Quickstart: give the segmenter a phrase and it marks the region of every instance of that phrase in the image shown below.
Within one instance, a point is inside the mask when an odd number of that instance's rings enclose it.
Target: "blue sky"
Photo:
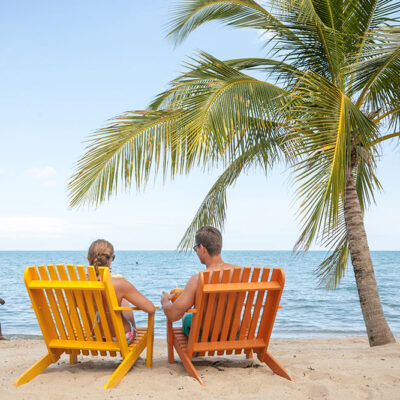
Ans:
[[[234,30],[211,24],[195,32],[186,42],[175,48],[172,42],[164,38],[172,1],[167,0],[67,1],[38,1],[0,2],[0,44],[2,51],[0,62],[0,128],[2,143],[0,151],[0,179],[2,190],[0,214],[0,250],[52,250],[85,249],[92,240],[103,237],[113,242],[117,249],[174,249],[210,186],[218,175],[218,171],[207,173],[197,171],[164,184],[161,179],[151,182],[144,193],[123,193],[98,208],[69,209],[66,188],[75,163],[84,151],[84,141],[90,133],[104,125],[107,120],[124,111],[144,108],[183,68],[182,63],[197,50],[204,50],[221,59],[264,55],[257,35],[254,31]],[[299,232],[288,172],[281,167],[266,178],[260,171],[255,170],[241,177],[235,187],[228,192],[228,217],[224,233],[224,249],[291,250]],[[385,191],[377,196],[377,204],[366,214],[366,226],[371,250],[400,250],[400,217],[398,212],[399,184],[399,148],[392,143],[385,147],[378,171]]]

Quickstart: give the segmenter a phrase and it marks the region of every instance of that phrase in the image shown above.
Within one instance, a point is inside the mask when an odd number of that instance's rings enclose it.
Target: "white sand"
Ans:
[[[369,399],[400,400],[400,345],[396,344],[370,348],[366,338],[333,338],[329,339],[276,339],[271,341],[270,352],[288,371],[296,382],[291,382],[273,374],[271,370],[256,359],[246,360],[244,356],[199,358],[194,362],[205,383],[204,387],[188,376],[178,358],[176,363],[172,365],[167,363],[167,349],[165,340],[156,340],[152,369],[145,368],[144,360],[139,360],[116,388],[105,391],[103,385],[118,365],[120,357],[80,357],[77,365],[70,367],[68,356],[63,356],[57,364],[50,367],[30,382],[17,388],[13,386],[14,380],[46,352],[44,344],[41,340],[0,341],[0,400],[20,400],[113,399],[242,399],[289,399],[338,399],[342,400]]]

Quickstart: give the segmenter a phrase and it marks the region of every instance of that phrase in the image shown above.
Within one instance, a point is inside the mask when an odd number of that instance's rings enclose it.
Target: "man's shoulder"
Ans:
[[[190,277],[190,279],[189,279],[187,284],[193,284],[198,283],[199,278],[200,274],[201,273],[198,273]]]
[[[223,269],[224,268],[233,268],[231,269],[236,268],[242,268],[239,266],[234,264],[224,263]]]

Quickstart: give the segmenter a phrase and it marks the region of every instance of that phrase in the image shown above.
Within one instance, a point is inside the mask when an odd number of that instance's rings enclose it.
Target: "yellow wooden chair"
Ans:
[[[136,307],[119,307],[113,285],[109,268],[99,267],[100,280],[97,279],[94,267],[89,266],[86,271],[84,266],[67,265],[67,269],[63,264],[56,266],[52,265],[35,267],[31,266],[26,268],[24,275],[24,280],[49,353],[43,357],[17,379],[14,384],[18,386],[28,382],[58,360],[63,353],[69,354],[71,366],[77,362],[77,355],[106,355],[115,356],[120,353],[123,360],[104,386],[105,390],[119,383],[132,366],[144,349],[147,347],[146,367],[151,367],[152,363],[154,328],[154,314],[148,314],[148,328],[137,328],[137,334],[134,342],[128,345],[123,326],[121,311],[126,310],[136,310]]]
[[[201,271],[194,309],[188,310],[193,314],[189,337],[182,332],[182,328],[173,327],[171,320],[167,320],[168,359],[170,363],[174,363],[174,347],[177,352],[188,374],[196,379],[203,385],[203,382],[192,361],[193,357],[208,355],[239,354],[244,352],[249,359],[255,352],[259,360],[266,363],[275,373],[291,381],[292,379],[285,369],[268,351],[269,342],[284,285],[284,273],[282,269],[277,268],[273,270],[269,280],[270,269],[255,267],[251,276],[251,267],[240,268],[236,267],[231,275],[231,269],[208,271]]]

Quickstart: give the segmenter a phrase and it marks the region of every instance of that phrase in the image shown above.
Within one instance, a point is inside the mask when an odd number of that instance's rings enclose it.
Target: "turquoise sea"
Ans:
[[[223,251],[223,260],[242,266],[283,267],[286,275],[286,283],[281,302],[283,308],[279,310],[272,337],[290,338],[305,337],[362,336],[366,335],[351,264],[345,278],[338,289],[330,291],[318,287],[318,281],[315,275],[315,268],[325,256],[324,252],[310,252],[303,256],[295,256],[289,251]],[[0,306],[0,320],[4,335],[39,335],[40,331],[23,282],[23,273],[26,266],[30,265],[68,263],[87,265],[85,251],[1,251],[0,256],[0,297],[6,301],[5,305]],[[202,267],[194,253],[183,254],[172,251],[117,251],[112,267],[112,272],[121,274],[135,285],[141,292],[155,303],[159,304],[161,292],[176,287],[183,287],[190,276],[198,272]],[[372,256],[381,299],[385,315],[394,334],[400,337],[400,252],[372,252]],[[161,338],[166,337],[166,321],[161,310],[156,312],[155,336]],[[145,314],[136,311],[135,317],[139,325],[145,322]]]

